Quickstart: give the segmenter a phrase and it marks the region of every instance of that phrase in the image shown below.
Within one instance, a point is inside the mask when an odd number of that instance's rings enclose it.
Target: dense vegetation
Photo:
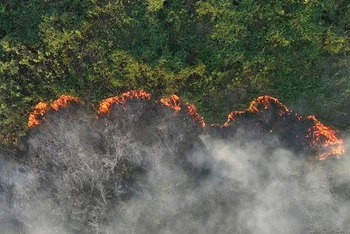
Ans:
[[[75,95],[89,102],[96,102],[106,97],[119,94],[130,89],[142,88],[158,97],[175,93],[197,106],[198,111],[209,121],[224,122],[229,111],[245,107],[252,98],[262,94],[273,95],[292,108],[302,113],[314,113],[322,120],[343,129],[350,126],[350,76],[349,70],[350,36],[350,2],[343,0],[334,1],[318,0],[267,0],[263,1],[249,0],[113,0],[13,0],[0,2],[0,125],[1,139],[10,141],[25,134],[27,115],[38,101],[49,101],[64,93]]]

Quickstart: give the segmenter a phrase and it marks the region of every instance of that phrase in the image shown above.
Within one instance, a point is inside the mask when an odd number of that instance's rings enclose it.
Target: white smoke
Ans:
[[[80,111],[72,114],[58,116],[51,120],[51,124],[41,126],[28,136],[28,159],[24,164],[2,158],[0,168],[0,233],[9,234],[13,233],[38,234],[44,233],[63,234],[91,233],[110,234],[158,234],[193,233],[210,234],[214,233],[259,234],[285,233],[287,234],[350,233],[350,159],[348,154],[337,160],[317,161],[308,156],[302,157],[278,146],[278,142],[268,146],[264,143],[243,138],[217,139],[207,135],[189,138],[190,132],[168,113],[160,113],[158,117],[147,121],[147,125],[141,124],[147,118],[139,108],[139,113],[132,112],[123,118],[107,119],[91,124],[91,116]],[[245,141],[244,148],[239,142]],[[196,144],[188,144],[194,139]]]
[[[162,172],[153,171],[147,182],[152,189],[153,193],[150,197],[142,199],[133,199],[119,206],[120,212],[107,233],[235,233],[250,233],[259,234],[282,233],[298,234],[303,233],[350,233],[350,205],[349,200],[350,164],[346,155],[341,160],[332,160],[325,162],[296,158],[293,153],[284,149],[278,148],[271,151],[259,142],[251,142],[243,149],[234,142],[213,139],[204,135],[202,139],[209,152],[204,161],[201,154],[197,154],[193,161],[210,165],[211,174],[197,184],[191,184],[183,171],[169,167],[165,164]]]

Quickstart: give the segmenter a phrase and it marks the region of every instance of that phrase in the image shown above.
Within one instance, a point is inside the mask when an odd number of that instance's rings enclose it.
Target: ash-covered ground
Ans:
[[[30,130],[23,142],[22,148],[13,155],[7,152],[0,152],[0,233],[51,234],[124,234],[221,233],[261,234],[282,233],[298,234],[335,233],[350,233],[350,161],[348,156],[344,155],[338,159],[316,160],[303,142],[293,136],[306,133],[311,122],[296,124],[288,117],[289,123],[271,119],[271,112],[266,112],[270,120],[243,115],[233,123],[203,131],[200,124],[194,121],[184,103],[179,111],[149,100],[131,99],[125,103],[112,105],[108,114],[100,114],[97,119],[94,111],[87,106],[75,102],[57,111],[48,111],[40,125]]]

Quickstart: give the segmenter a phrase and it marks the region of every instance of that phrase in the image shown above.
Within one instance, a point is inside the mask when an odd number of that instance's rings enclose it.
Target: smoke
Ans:
[[[345,178],[338,175],[338,170],[332,167],[346,166],[338,161],[321,163],[302,159],[296,159],[292,152],[280,148],[268,149],[259,143],[251,142],[245,149],[241,149],[233,144],[227,144],[227,142],[213,142],[211,146],[213,158],[214,171],[220,174],[215,178],[222,178],[226,181],[230,181],[229,186],[221,188],[239,199],[238,204],[231,203],[228,213],[222,215],[225,217],[229,216],[231,220],[236,221],[234,225],[222,232],[225,233],[309,233],[337,233],[350,230],[347,221],[349,217],[348,202],[342,199],[332,191],[334,187],[334,182]],[[348,165],[342,171],[348,171]],[[234,185],[237,189],[232,189]],[[236,213],[231,211],[236,209]]]
[[[124,105],[114,105],[109,114],[96,119],[92,110],[78,104],[71,105],[57,112],[52,111],[44,116],[46,122],[28,132],[22,157],[24,161],[15,160],[15,157],[0,152],[0,233],[16,233],[37,234],[46,233],[69,234],[87,233],[114,234],[150,233],[154,234],[187,233],[229,233],[260,234],[283,233],[293,234],[310,233],[350,233],[350,162],[347,154],[340,158],[318,161],[285,148],[285,144],[280,142],[278,137],[254,137],[252,132],[242,127],[230,135],[222,137],[206,132],[200,133],[187,112],[174,113],[172,109],[143,100],[133,100]]]
[[[108,233],[255,233],[263,234],[276,233],[349,233],[350,227],[348,221],[350,217],[348,190],[349,174],[349,162],[343,160],[328,162],[317,162],[300,159],[296,159],[290,151],[277,148],[272,150],[258,142],[250,142],[248,146],[243,149],[231,142],[213,139],[208,136],[201,137],[211,156],[205,160],[210,166],[210,175],[196,184],[189,184],[181,174],[176,172],[164,177],[156,178],[152,176],[147,182],[152,188],[152,197],[141,199],[132,199],[121,206],[121,215],[117,217]],[[200,157],[196,163],[202,161]]]

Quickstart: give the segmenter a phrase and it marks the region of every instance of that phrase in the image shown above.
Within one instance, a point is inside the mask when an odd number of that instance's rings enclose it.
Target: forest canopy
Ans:
[[[342,129],[348,128],[350,121],[350,60],[348,56],[350,51],[350,2],[343,0],[336,1],[314,0],[267,0],[263,1],[249,0],[113,0],[13,0],[0,3],[0,137],[3,141],[12,142],[24,135],[29,113],[39,101],[52,101],[62,94],[78,95],[83,101],[94,103],[104,98],[117,95],[130,89],[143,89],[151,93],[157,98],[175,93],[196,106],[199,113],[209,122],[224,123],[231,110],[243,108],[256,96],[266,94],[274,96],[301,114],[315,114],[321,120]]]

